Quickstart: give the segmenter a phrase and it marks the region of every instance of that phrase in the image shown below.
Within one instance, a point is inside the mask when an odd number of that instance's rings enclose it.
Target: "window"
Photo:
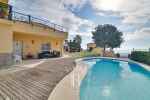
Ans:
[[[44,44],[42,44],[41,49],[41,51],[50,51],[51,47],[52,46],[48,43]]]

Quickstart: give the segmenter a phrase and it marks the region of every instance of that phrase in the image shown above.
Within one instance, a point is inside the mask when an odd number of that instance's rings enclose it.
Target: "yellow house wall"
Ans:
[[[62,46],[63,40],[58,38],[53,38],[49,36],[48,38],[48,36],[44,36],[30,35],[22,34],[18,33],[14,33],[13,38],[14,36],[14,41],[19,41],[23,43],[23,57],[25,58],[26,55],[30,53],[31,54],[35,56],[33,57],[37,57],[37,55],[41,50],[41,44],[46,43],[50,43],[51,45],[51,49],[54,50],[60,51],[62,54]],[[34,41],[34,43],[31,42]]]
[[[54,29],[51,29],[45,26],[46,27],[42,26],[39,26],[35,24],[31,25],[33,24],[31,24],[20,22],[16,21],[18,22],[14,22],[13,25],[13,30],[14,32],[18,32],[26,34],[38,35],[45,36],[50,36],[54,38],[61,38],[66,39],[68,35],[68,33],[58,31],[54,31]]]
[[[0,66],[3,65],[8,64],[12,64],[13,62],[13,55],[12,57],[13,51],[13,42],[19,40],[17,41],[21,41],[26,44],[23,47],[23,54],[24,56],[29,53],[33,54],[33,55],[37,56],[37,53],[39,53],[41,48],[41,44],[44,43],[50,42],[52,50],[56,50],[61,52],[62,55],[63,51],[63,43],[66,38],[67,40],[68,33],[66,32],[62,32],[54,30],[54,29],[42,26],[40,26],[34,23],[35,24],[30,24],[22,22],[16,21],[9,21],[6,19],[1,19],[0,17]],[[7,2],[9,1],[5,0],[0,0],[0,2],[8,3]],[[32,44],[32,40],[35,40],[34,45]],[[30,47],[32,48],[29,48]]]
[[[0,19],[0,53],[12,53],[12,49],[13,43],[12,45],[13,38],[11,23],[7,21],[4,21]]]
[[[30,52],[34,54],[35,55],[40,51],[41,47],[41,43],[48,42],[50,42],[53,50],[61,51],[62,54],[63,52],[63,43],[66,38],[67,38],[68,34],[66,31],[66,33],[58,31],[54,31],[53,29],[43,27],[35,25],[33,25],[21,22],[14,22],[2,19],[0,19],[0,54],[12,54],[13,52],[13,40],[25,41],[24,42],[24,43],[30,45],[28,46],[33,48],[27,49],[28,47],[25,46],[23,50],[24,55]],[[32,46],[31,42],[33,39],[35,42],[34,46],[33,44]]]
[[[0,2],[7,3],[8,3],[8,0],[0,0]]]
[[[56,50],[64,51],[63,50],[63,43],[66,38],[67,38],[68,34],[66,31],[66,33],[57,31],[54,31],[53,29],[41,27],[34,25],[29,24],[21,22],[14,22],[2,19],[0,19],[0,44],[1,42],[0,47],[0,53],[12,53],[13,51],[13,35],[14,37],[13,33],[17,34],[19,35],[14,38],[16,39],[20,39],[20,40],[24,37],[29,37],[30,35],[30,41],[32,38],[36,38],[37,41],[41,41],[41,36],[42,38],[43,36],[43,40],[42,41],[45,41],[46,38],[46,41],[50,41],[53,49]],[[30,51],[36,51],[37,53],[37,47],[35,47],[36,49]],[[26,35],[28,36],[25,36]],[[37,43],[38,45],[38,42]],[[3,43],[5,44],[2,44]],[[57,44],[59,45],[56,45]]]

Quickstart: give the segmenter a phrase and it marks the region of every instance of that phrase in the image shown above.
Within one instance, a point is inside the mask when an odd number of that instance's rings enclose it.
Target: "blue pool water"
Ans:
[[[101,59],[88,59],[90,60],[86,60],[83,62],[87,63],[90,67],[87,74],[83,80],[82,81],[80,88],[80,100],[150,100],[150,72],[147,71],[137,64],[131,63],[126,62],[117,60]]]

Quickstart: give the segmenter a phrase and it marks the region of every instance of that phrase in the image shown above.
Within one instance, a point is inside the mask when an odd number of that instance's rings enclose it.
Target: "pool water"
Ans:
[[[87,74],[83,80],[82,81],[80,88],[80,100],[150,100],[150,72],[149,72],[137,64],[125,62],[124,61],[105,59],[91,59],[83,61],[88,64],[90,67]]]

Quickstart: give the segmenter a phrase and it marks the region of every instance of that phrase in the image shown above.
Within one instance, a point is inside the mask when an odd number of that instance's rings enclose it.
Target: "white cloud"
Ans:
[[[91,0],[91,2],[94,8],[98,10],[103,10],[107,11],[108,10],[117,11],[120,7],[122,3],[123,0]]]
[[[65,5],[71,5],[73,10],[73,8],[74,8],[78,8],[76,7],[80,8],[85,4],[87,0],[62,0]]]
[[[130,33],[125,33],[124,35],[125,41],[134,40],[141,40],[145,38],[149,38],[150,36],[150,27],[146,27],[139,30],[136,30],[136,31],[132,33],[128,32]],[[145,40],[145,42],[146,42],[146,41]]]
[[[98,13],[99,13],[103,10],[104,11],[111,11],[115,13],[117,12],[118,13],[124,18],[122,21],[122,23],[127,24],[137,24],[142,25],[146,23],[150,17],[150,13],[149,11],[150,7],[150,3],[149,0],[91,0],[91,3],[93,7],[97,12]]]

